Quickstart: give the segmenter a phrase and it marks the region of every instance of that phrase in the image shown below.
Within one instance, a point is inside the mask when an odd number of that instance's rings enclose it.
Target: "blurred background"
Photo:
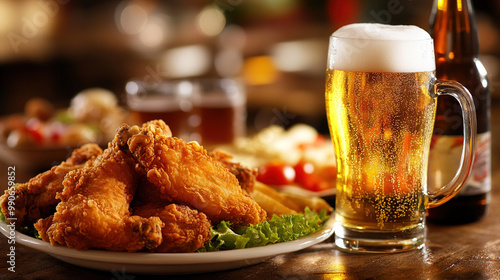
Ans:
[[[396,24],[414,24],[427,30],[432,4],[431,0],[412,1],[408,0],[314,0],[197,0],[181,1],[135,0],[127,1],[107,0],[0,0],[0,116],[22,112],[27,100],[34,97],[42,97],[52,102],[55,107],[67,107],[74,96],[82,90],[93,87],[102,87],[114,93],[124,107],[125,84],[133,78],[153,85],[164,79],[171,80],[205,77],[237,77],[244,81],[247,94],[247,124],[250,130],[257,131],[271,124],[278,124],[285,127],[301,122],[314,126],[321,133],[328,134],[324,108],[324,78],[329,34],[343,25],[355,22],[374,22]],[[473,0],[479,28],[480,49],[482,60],[488,70],[493,98],[500,98],[499,55],[500,1]]]

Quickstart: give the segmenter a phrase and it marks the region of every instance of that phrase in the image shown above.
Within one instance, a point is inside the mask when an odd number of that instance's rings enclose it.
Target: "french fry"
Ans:
[[[317,197],[307,197],[291,193],[281,192],[278,191],[273,188],[259,182],[255,183],[253,192],[249,195],[268,213],[268,218],[271,218],[273,214],[279,215],[284,214],[291,214],[303,212],[306,207],[312,210],[316,210],[318,212],[322,209],[326,209],[328,213],[334,210],[324,199]]]
[[[285,215],[294,214],[298,212],[294,210],[287,207],[278,201],[257,189],[253,189],[255,190],[249,195],[267,212],[267,218],[269,219],[275,214],[279,216],[281,215]]]
[[[326,209],[328,213],[333,211],[333,207],[328,204],[325,200],[319,197],[306,197],[299,195],[291,193],[287,193],[283,192],[284,193],[279,193],[284,197],[292,201],[297,205],[299,206],[301,210],[297,212],[303,212],[306,207],[309,207],[309,209],[318,211],[318,212],[322,209]]]
[[[286,198],[279,192],[273,188],[264,184],[260,182],[256,181],[255,185],[254,186],[254,190],[257,190],[263,193],[272,198],[277,202],[278,202],[283,205],[298,212],[302,212],[304,210],[292,200]]]

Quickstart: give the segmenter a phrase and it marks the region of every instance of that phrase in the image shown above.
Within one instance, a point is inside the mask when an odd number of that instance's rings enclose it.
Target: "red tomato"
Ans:
[[[265,184],[272,185],[287,185],[293,183],[295,179],[296,174],[294,168],[289,165],[285,164],[281,162],[271,162],[259,168],[257,178],[257,180]]]
[[[53,143],[59,144],[62,140],[63,137],[61,132],[57,131],[52,131],[50,137],[50,138]]]
[[[33,139],[36,144],[42,144],[44,139],[42,132],[42,125],[40,121],[39,120],[35,118],[30,118],[32,119],[28,120],[25,126],[26,131],[29,136]]]
[[[312,178],[315,171],[315,167],[312,163],[302,160],[301,159],[294,167],[295,172],[296,176],[295,177],[295,183],[300,184],[298,185],[304,186],[308,185]]]
[[[325,190],[331,188],[335,185],[336,169],[335,167],[324,167],[318,170],[312,163],[304,161],[299,161],[294,167],[296,173],[296,177],[295,182],[302,187],[308,190],[315,191],[320,191]]]
[[[38,130],[28,130],[27,132],[32,138],[36,144],[42,144],[44,139],[42,133]]]
[[[319,176],[316,174],[312,174],[310,179],[303,185],[304,188],[310,190],[310,191],[314,191],[316,192],[325,190],[331,188],[331,187],[329,182],[324,180]]]

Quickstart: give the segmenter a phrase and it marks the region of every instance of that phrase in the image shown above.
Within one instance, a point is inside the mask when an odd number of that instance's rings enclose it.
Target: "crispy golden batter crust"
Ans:
[[[240,188],[237,178],[221,165],[213,160],[202,147],[195,142],[187,143],[175,137],[169,137],[162,133],[162,124],[148,122],[144,124],[138,134],[131,136],[128,142],[129,148],[138,164],[138,170],[147,177],[149,181],[159,189],[163,197],[178,203],[190,206],[206,214],[214,225],[224,220],[232,222],[235,226],[255,224],[266,220],[266,212],[250,197]]]
[[[34,225],[44,240],[49,241],[53,244],[58,244],[82,250],[90,248],[94,248],[118,251],[137,251],[145,249],[153,249],[162,243],[161,229],[164,223],[157,217],[146,218],[131,215],[129,205],[134,196],[137,185],[138,175],[134,169],[135,162],[126,151],[126,146],[122,146],[124,138],[129,131],[128,125],[124,125],[118,132],[115,138],[104,152],[91,164],[87,165],[83,168],[70,172],[63,181],[64,191],[57,196],[61,201],[57,206],[55,214],[47,220],[40,220]]]
[[[242,165],[239,163],[231,161],[232,155],[226,153],[220,150],[214,150],[208,154],[216,161],[229,170],[237,179],[242,189],[248,193],[252,193],[255,185],[257,174],[258,173],[257,169],[251,169]]]
[[[159,217],[166,226],[162,229],[163,241],[158,247],[151,250],[152,252],[169,253],[186,253],[193,252],[200,248],[204,247],[204,243],[210,240],[210,228],[211,224],[206,215],[188,207],[183,205],[169,204],[165,206],[152,204],[148,204],[134,208],[134,214],[145,218],[154,217]]]
[[[26,183],[16,184],[15,186],[14,215],[10,215],[10,211],[8,211],[8,189],[0,199],[1,209],[6,218],[18,218],[15,222],[16,228],[20,228],[35,223],[38,219],[47,217],[53,214],[57,205],[60,201],[55,195],[63,190],[63,181],[65,176],[71,171],[83,168],[84,165],[93,161],[98,155],[102,154],[102,150],[97,144],[87,144],[79,148],[74,150],[69,158],[57,166],[52,167],[51,169],[36,176],[31,179]]]
[[[16,204],[18,223],[20,216],[23,224],[36,222],[35,227],[42,239],[51,243],[83,250],[91,248],[116,251],[193,252],[202,247],[210,238],[210,226],[224,220],[236,226],[255,224],[266,220],[266,212],[244,190],[251,190],[255,181],[254,172],[239,165],[230,162],[226,154],[214,153],[215,160],[195,142],[187,143],[172,136],[169,127],[162,121],[157,120],[146,123],[142,127],[123,125],[117,132],[114,139],[103,152],[97,145],[90,144],[74,151],[71,157],[60,165],[31,179],[28,183],[15,186],[18,197]],[[2,204],[3,208],[6,199],[4,194]]]

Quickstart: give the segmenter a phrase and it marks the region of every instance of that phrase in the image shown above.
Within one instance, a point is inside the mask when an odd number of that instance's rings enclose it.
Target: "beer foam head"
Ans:
[[[390,25],[363,23],[357,23],[344,26],[335,31],[330,38],[329,52],[328,57],[328,69],[351,71],[376,72],[414,72],[435,71],[435,66],[433,40],[426,31],[416,26],[402,25]]]

